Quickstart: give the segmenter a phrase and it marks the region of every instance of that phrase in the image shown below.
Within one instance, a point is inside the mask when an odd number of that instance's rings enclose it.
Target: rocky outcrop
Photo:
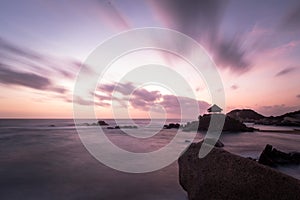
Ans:
[[[267,144],[265,148],[261,154],[258,162],[265,165],[273,167],[275,167],[283,165],[296,165],[300,164],[300,153],[296,152],[287,153],[280,151],[275,148],[272,147],[272,145]]]
[[[266,117],[260,114],[253,110],[249,109],[235,109],[226,114],[227,116],[237,120],[241,122],[250,122],[258,124],[268,125],[285,126],[300,126],[300,110],[298,111],[288,113],[278,116],[273,117],[275,116]]]
[[[178,129],[182,126],[180,124],[176,123],[177,124],[173,123],[171,123],[167,125],[163,125],[165,126],[162,128],[167,129]]]
[[[223,132],[250,132],[255,130],[254,128],[248,127],[244,124],[243,123],[228,116],[226,116],[222,114],[214,114],[217,115],[223,115],[225,119],[223,128]],[[196,121],[190,123],[185,126],[183,130],[186,131],[207,131],[209,127],[212,115],[213,114],[206,114],[202,116],[199,116],[199,120],[198,122]]]
[[[109,126],[109,127],[106,128],[108,129],[136,129],[139,127],[131,125],[127,125],[121,126],[118,125],[114,127]]]
[[[103,120],[99,120],[98,123],[99,126],[108,126],[110,124],[108,124],[104,121]]]
[[[252,199],[261,200],[265,200],[269,199],[278,200],[286,199],[293,200],[300,199],[300,181],[249,159],[240,157],[232,154],[220,148],[214,148],[204,159],[198,159],[198,153],[202,143],[192,143],[188,149],[180,157],[178,161],[179,165],[179,179],[181,186],[187,191],[189,200],[227,199],[236,200],[244,199],[248,200]]]
[[[264,118],[266,117],[258,113],[253,110],[249,109],[235,109],[226,114],[228,116],[241,122],[255,122]]]

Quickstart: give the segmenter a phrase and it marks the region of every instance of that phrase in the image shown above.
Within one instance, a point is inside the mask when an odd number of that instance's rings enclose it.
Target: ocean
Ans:
[[[178,167],[176,161],[169,165],[157,171],[139,174],[121,172],[106,166],[93,157],[82,144],[72,119],[0,119],[0,200],[27,199],[125,199],[142,200],[163,199],[182,200],[187,199],[187,195],[178,183]],[[282,130],[282,133],[266,132],[232,133],[223,134],[220,139],[225,145],[225,149],[230,152],[245,157],[258,158],[267,143],[280,150],[289,152],[294,151],[300,151],[300,135],[284,134],[285,130],[290,129],[285,127],[260,126],[259,128],[266,130]],[[172,129],[163,129],[155,136],[148,138],[135,138],[126,134],[121,129],[103,129],[110,141],[129,151],[140,153],[154,151],[163,147],[169,143],[176,134],[181,134],[184,139],[176,145],[187,145],[190,141],[184,140],[185,133]],[[179,122],[179,120],[173,119],[167,121],[155,120],[151,121],[142,119],[132,121],[123,119],[118,121],[118,125],[122,126],[135,124],[141,127],[143,131],[139,128],[134,131],[147,137],[154,131],[161,127],[164,123]],[[277,168],[282,172],[294,177],[300,180],[300,166],[288,166]],[[87,133],[99,131],[99,127],[90,125],[97,121],[82,119],[79,128]],[[114,120],[107,119],[103,121],[113,126],[117,125]],[[199,141],[204,135],[198,134],[194,141]],[[143,162],[138,164],[142,166]]]

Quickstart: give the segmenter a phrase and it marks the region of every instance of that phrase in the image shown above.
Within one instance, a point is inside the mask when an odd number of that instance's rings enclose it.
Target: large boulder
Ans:
[[[273,167],[276,167],[282,165],[296,165],[300,164],[300,153],[298,152],[292,152],[288,153],[280,151],[275,148],[273,148],[273,146],[269,144],[267,144],[265,148],[261,154],[259,158],[259,163]]]
[[[244,199],[248,200],[252,199],[261,200],[271,199],[276,200],[282,199],[293,200],[300,199],[300,181],[294,178],[281,173],[273,169],[260,164],[254,161],[234,155],[220,148],[214,148],[205,158],[199,159],[198,154],[202,143],[192,143],[188,149],[180,157],[178,161],[179,165],[179,181],[183,189],[187,191],[189,200],[226,199],[237,200]]]

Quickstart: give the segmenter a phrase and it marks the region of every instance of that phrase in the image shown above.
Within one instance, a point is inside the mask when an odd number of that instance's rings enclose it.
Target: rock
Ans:
[[[99,120],[98,123],[98,125],[103,126],[108,126],[110,124],[108,124],[104,121],[103,120]]]
[[[139,128],[136,126],[127,125],[123,126],[119,126],[111,127],[107,127],[107,129],[135,129]]]
[[[257,129],[255,129],[251,127],[247,127],[246,125],[239,121],[235,119],[225,115],[221,114],[215,114],[217,118],[219,118],[224,117],[225,121],[224,120],[224,125],[222,131],[225,132],[251,132]],[[186,127],[184,127],[183,131],[207,131],[209,127],[212,114],[206,114],[202,116],[200,116],[198,117],[199,121],[198,122],[196,121],[186,125]]]
[[[190,200],[226,199],[237,200],[243,199],[248,200],[252,199],[263,200],[271,199],[276,200],[283,199],[296,200],[300,199],[300,181],[294,178],[281,173],[251,160],[234,155],[220,148],[214,148],[205,158],[201,159],[198,158],[198,154],[202,143],[192,143],[188,149],[180,157],[178,161],[179,165],[179,180],[180,184],[187,193]]]
[[[52,124],[47,127],[54,127],[56,126]]]
[[[168,124],[170,125],[164,125],[164,127],[162,128],[167,129],[174,129],[172,128],[176,129],[179,129],[180,128],[180,124],[176,123],[177,124],[173,123]]]
[[[125,125],[126,126],[121,126],[118,128],[125,129],[137,129],[138,127],[137,126]]]
[[[241,122],[251,122],[253,123],[257,121],[261,120],[265,118],[266,117],[262,115],[253,110],[249,109],[235,109],[226,114],[228,116],[237,120]]]
[[[197,131],[198,130],[199,122],[197,121],[193,121],[191,122],[187,122],[186,126],[183,127],[183,131],[189,132],[190,131]]]
[[[214,146],[218,148],[220,148],[224,147],[224,145],[219,139],[215,144]],[[210,144],[214,142],[213,138],[206,138],[207,143]],[[202,139],[201,143],[203,141]]]
[[[287,153],[280,151],[275,148],[271,147],[273,146],[269,144],[267,144],[265,148],[261,154],[258,162],[261,164],[269,166],[274,167],[282,165],[299,164],[300,164],[300,153],[295,152]]]

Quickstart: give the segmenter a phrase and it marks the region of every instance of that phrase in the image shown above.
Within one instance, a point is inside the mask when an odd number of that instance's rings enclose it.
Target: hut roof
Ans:
[[[209,112],[221,112],[222,110],[222,108],[221,108],[215,104],[213,105],[209,108],[206,110]]]

